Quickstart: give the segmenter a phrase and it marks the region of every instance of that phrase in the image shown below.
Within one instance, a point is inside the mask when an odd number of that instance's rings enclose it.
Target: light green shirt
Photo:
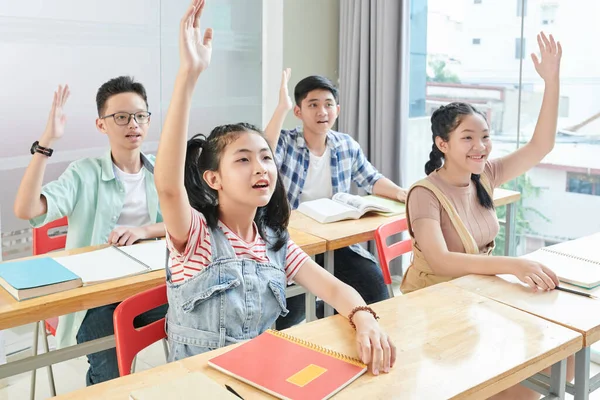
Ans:
[[[115,177],[111,155],[109,150],[104,157],[96,158],[87,158],[73,162],[57,180],[48,183],[41,190],[47,201],[47,213],[30,220],[31,225],[35,228],[66,216],[68,217],[68,230],[66,244],[66,249],[70,249],[106,243],[110,233],[115,227],[122,210],[126,194],[123,184]],[[144,169],[147,204],[151,223],[163,222],[153,175],[154,156],[141,154]],[[56,335],[58,349],[76,344],[76,336],[87,311],[81,311],[60,317]]]

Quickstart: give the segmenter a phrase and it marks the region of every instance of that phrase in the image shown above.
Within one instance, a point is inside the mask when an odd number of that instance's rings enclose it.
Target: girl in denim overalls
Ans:
[[[244,123],[216,127],[207,138],[198,135],[186,143],[192,95],[199,75],[210,63],[212,47],[212,30],[208,28],[202,39],[199,27],[200,15],[204,6],[204,0],[194,0],[182,20],[180,30],[180,68],[161,137],[155,168],[155,179],[167,232],[168,245],[171,252],[170,267],[167,272],[167,290],[169,303],[167,329],[172,361],[255,337],[271,327],[278,317],[286,314],[285,286],[292,279],[337,309],[341,315],[348,316],[356,328],[357,342],[361,359],[371,366],[373,373],[387,372],[395,360],[395,349],[390,339],[380,328],[374,314],[355,290],[321,268],[288,238],[287,228],[290,212],[284,189],[279,179],[271,150],[259,129]]]

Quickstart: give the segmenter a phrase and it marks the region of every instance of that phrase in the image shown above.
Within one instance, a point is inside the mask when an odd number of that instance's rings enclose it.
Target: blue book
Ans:
[[[0,263],[0,285],[4,287],[15,299],[20,300],[41,296],[82,286],[82,282],[81,278],[50,257],[43,257],[22,261]]]

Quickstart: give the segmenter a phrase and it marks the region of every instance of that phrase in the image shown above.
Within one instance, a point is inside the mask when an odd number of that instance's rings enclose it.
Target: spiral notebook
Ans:
[[[600,235],[596,234],[571,241],[561,243],[540,249],[522,257],[539,262],[551,269],[556,273],[560,281],[587,289],[591,289],[600,286]]]
[[[231,350],[208,361],[209,366],[281,399],[328,399],[366,372],[367,366],[359,360],[313,344],[278,331],[268,330],[257,337]]]

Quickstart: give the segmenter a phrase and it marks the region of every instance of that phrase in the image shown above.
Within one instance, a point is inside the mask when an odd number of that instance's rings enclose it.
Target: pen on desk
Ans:
[[[243,399],[233,388],[226,384],[225,385],[226,389],[233,394],[239,398],[243,400]]]
[[[558,286],[556,286],[555,289],[566,292],[582,296],[594,299],[596,299],[598,298],[594,295],[587,293],[579,291],[566,288]]]

